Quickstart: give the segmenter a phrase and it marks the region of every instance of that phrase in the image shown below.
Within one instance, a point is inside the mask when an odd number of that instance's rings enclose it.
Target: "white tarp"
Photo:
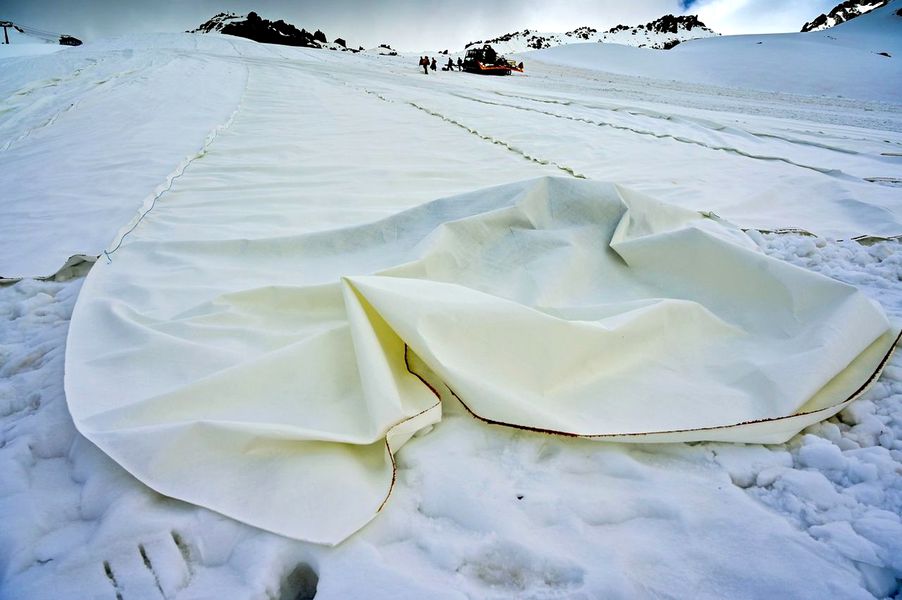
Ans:
[[[523,428],[631,442],[710,440],[770,443],[786,440],[806,425],[836,413],[875,380],[896,336],[880,309],[855,288],[762,255],[740,230],[715,218],[663,204],[616,185],[570,179],[542,178],[438,200],[367,225],[270,238],[188,239],[183,235],[128,238],[109,261],[100,261],[88,276],[72,319],[66,357],[66,394],[74,420],[81,432],[151,488],[282,535],[323,543],[338,543],[368,522],[387,500],[394,482],[393,454],[418,430],[441,419],[440,399],[461,403],[482,420]],[[205,228],[232,217],[211,212]]]
[[[151,205],[230,121],[243,94],[248,74],[242,66],[198,52],[193,44],[189,47],[142,48],[140,37],[119,44],[114,41],[92,43],[44,57],[0,58],[0,222],[0,279],[52,276],[73,256],[93,259],[107,248],[116,231],[131,220],[142,204]]]
[[[119,233],[160,199],[170,200],[177,190],[184,209],[172,221],[202,223],[208,210],[224,211],[224,200],[242,199],[228,206],[243,226],[272,235],[321,219],[321,210],[340,205],[342,222],[370,220],[436,197],[547,174],[565,174],[621,183],[665,201],[697,210],[711,210],[743,226],[761,229],[796,227],[839,239],[861,235],[895,236],[902,233],[900,123],[897,105],[858,98],[898,98],[898,61],[875,53],[893,47],[897,22],[857,36],[877,46],[853,47],[848,29],[861,20],[880,17],[876,11],[839,28],[847,40],[822,53],[821,34],[777,36],[759,46],[744,36],[696,41],[666,52],[591,44],[531,54],[525,75],[493,79],[462,73],[423,74],[412,56],[387,57],[261,44],[229,36],[157,34],[93,42],[44,57],[0,58],[0,279],[54,275],[72,256],[92,259],[117,244]],[[725,69],[730,65],[759,63],[763,52],[779,63],[781,73],[817,73],[817,77],[791,77],[802,92],[815,93],[829,66],[821,55],[839,60],[841,73],[856,72],[867,81],[839,77],[863,95],[849,98],[808,98],[753,91],[763,83],[787,83],[771,70]],[[670,81],[674,77],[691,81],[697,72],[716,74],[704,81],[750,88],[730,90]],[[630,73],[660,76],[660,80],[597,73],[577,66],[621,68],[628,63]],[[537,60],[560,60],[563,66],[545,66]],[[817,52],[795,52],[796,46],[813,47]]]

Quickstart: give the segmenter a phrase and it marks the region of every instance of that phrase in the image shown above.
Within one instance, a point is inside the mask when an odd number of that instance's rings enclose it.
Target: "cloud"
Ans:
[[[822,13],[827,12],[836,4],[838,0],[692,0],[693,10],[704,23],[719,33],[730,34],[798,32],[804,24]]]

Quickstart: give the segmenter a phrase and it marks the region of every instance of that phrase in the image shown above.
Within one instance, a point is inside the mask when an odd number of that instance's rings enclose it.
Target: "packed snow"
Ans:
[[[69,258],[112,260],[123,237],[140,239],[143,220],[196,222],[197,233],[215,243],[231,234],[224,228],[205,229],[203,215],[218,208],[209,192],[220,194],[247,232],[300,232],[368,222],[441,196],[546,174],[614,181],[691,209],[712,211],[744,227],[764,253],[854,285],[902,321],[902,243],[883,238],[902,234],[902,106],[899,102],[900,1],[823,32],[777,36],[724,37],[685,42],[667,53],[592,43],[525,54],[525,75],[487,79],[464,73],[423,74],[415,58],[266,46],[226,36],[156,35],[94,42],[46,56],[0,57],[0,277],[23,279],[0,287],[0,598],[122,598],[575,597],[892,597],[902,578],[902,358],[897,353],[869,393],[841,413],[781,445],[682,444],[636,447],[570,439],[492,426],[473,419],[460,405],[444,405],[442,423],[417,435],[397,455],[398,476],[391,501],[371,524],[338,547],[317,546],[276,536],[150,491],[77,433],[65,404],[63,363],[69,320],[90,265]],[[283,205],[279,214],[256,214],[253,202],[261,196]],[[758,72],[750,67],[758,50],[768,53]],[[817,235],[771,231],[794,226]]]

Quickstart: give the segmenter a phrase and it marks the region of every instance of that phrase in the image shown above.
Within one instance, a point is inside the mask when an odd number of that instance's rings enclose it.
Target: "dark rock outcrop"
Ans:
[[[527,47],[534,49],[542,49],[551,47],[550,42],[544,37],[528,29],[524,29],[521,33],[520,31],[505,34],[496,38],[466,43],[465,48],[475,47],[481,47],[486,44],[490,45],[510,41],[516,38],[525,38]]]
[[[820,15],[810,22],[805,23],[800,32],[808,32],[826,29],[840,24],[857,17],[871,10],[882,7],[888,4],[889,0],[846,0],[833,8],[829,13]]]
[[[223,12],[217,14],[213,17],[193,30],[187,30],[186,33],[210,33],[216,31],[220,31],[225,24],[232,20],[242,19],[238,14],[229,12]]]
[[[256,12],[250,12],[244,17],[234,13],[223,13],[218,14],[194,30],[189,30],[188,33],[211,33],[218,32],[224,34],[247,38],[259,42],[303,47],[336,49],[354,52],[360,51],[352,48],[348,48],[345,39],[337,38],[334,46],[329,44],[324,32],[318,29],[313,33],[308,32],[282,20],[271,21],[261,17]]]
[[[621,31],[627,31],[640,29],[661,34],[678,34],[680,30],[691,31],[695,28],[708,29],[704,23],[700,21],[697,15],[683,15],[675,16],[671,14],[667,14],[653,21],[634,27],[620,24],[606,31],[605,33],[613,34]]]
[[[705,24],[698,19],[697,15],[685,15],[675,16],[671,14],[667,14],[660,18],[645,25],[646,30],[664,34],[665,33],[677,34],[680,28],[690,32],[694,27],[706,28]]]
[[[583,26],[565,34],[565,35],[578,39],[589,40],[597,31],[596,29],[587,26]]]
[[[383,44],[378,45],[374,50],[377,54],[387,56],[397,56],[398,52],[392,48],[389,44]]]

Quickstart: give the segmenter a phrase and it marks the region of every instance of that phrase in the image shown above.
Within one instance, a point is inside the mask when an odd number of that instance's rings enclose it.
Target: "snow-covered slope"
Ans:
[[[347,47],[347,42],[341,38],[336,38],[333,42],[329,42],[324,33],[318,29],[312,33],[281,20],[272,21],[261,17],[256,12],[250,12],[246,15],[239,15],[235,13],[219,13],[193,30],[186,33],[219,33],[241,37],[264,43],[356,52],[360,50]]]
[[[636,26],[618,25],[606,31],[599,32],[594,28],[586,26],[564,33],[549,33],[526,29],[493,38],[468,43],[466,48],[477,47],[488,44],[503,54],[508,54],[555,47],[563,45],[587,42],[598,42],[620,44],[637,47],[645,47],[657,49],[669,49],[682,42],[693,39],[719,35],[707,27],[695,15],[665,16],[645,24]]]
[[[158,35],[91,43],[46,57],[3,59],[0,66],[0,274],[50,275],[73,253],[100,254],[142,217],[156,232],[172,232],[190,222],[216,251],[224,238],[299,232],[314,226],[364,223],[442,195],[545,174],[616,181],[681,206],[713,211],[747,228],[801,226],[825,237],[750,232],[766,253],[860,287],[898,320],[902,317],[902,244],[886,240],[869,245],[831,239],[865,233],[902,234],[902,120],[894,70],[868,81],[864,99],[757,91],[767,73],[740,62],[732,79],[725,59],[716,80],[733,88],[697,83],[676,68],[651,69],[651,59],[618,65],[585,58],[585,68],[529,61],[525,75],[488,79],[463,73],[424,74],[410,58],[343,53],[260,44],[227,35]],[[526,597],[861,598],[893,596],[902,577],[902,357],[895,357],[870,393],[839,415],[781,446],[706,444],[635,448],[508,430],[477,422],[458,405],[447,405],[442,422],[404,446],[392,499],[373,523],[336,549],[292,542],[150,491],[76,433],[63,394],[63,361],[69,318],[83,283],[83,270],[67,269],[54,281],[26,280],[0,288],[0,598],[134,598],[403,598]],[[864,72],[892,62],[896,3],[825,32],[749,39],[696,40],[665,53],[594,43],[628,62],[636,56],[699,56],[684,64],[722,64],[700,55],[732,48],[751,57],[774,39],[768,59],[795,74],[787,89],[816,90],[836,57]],[[208,228],[202,215],[228,206],[234,227]],[[172,286],[191,273],[174,267],[166,277]],[[280,205],[277,212],[260,212],[257,198]]]
[[[836,6],[828,13],[820,15],[810,22],[805,23],[800,32],[817,31],[833,27],[848,21],[868,12],[886,5],[889,0],[847,0]]]
[[[245,87],[246,70],[241,66],[203,58],[193,50],[232,48],[225,39],[201,39],[186,35],[160,35],[91,43],[37,59],[11,58],[0,62],[0,162],[0,177],[6,192],[0,200],[0,243],[12,253],[0,258],[0,277],[53,275],[72,255],[99,255],[112,238],[110,233],[129,223],[142,203],[149,205],[216,134],[235,110]],[[159,51],[160,40],[177,40],[164,51]]]
[[[637,49],[601,44],[571,45],[530,53],[529,60],[610,72],[698,83],[815,95],[825,95],[898,102],[902,89],[902,18],[896,14],[902,3],[897,1],[827,31],[789,34],[726,36],[691,41],[665,53],[655,53]]]

